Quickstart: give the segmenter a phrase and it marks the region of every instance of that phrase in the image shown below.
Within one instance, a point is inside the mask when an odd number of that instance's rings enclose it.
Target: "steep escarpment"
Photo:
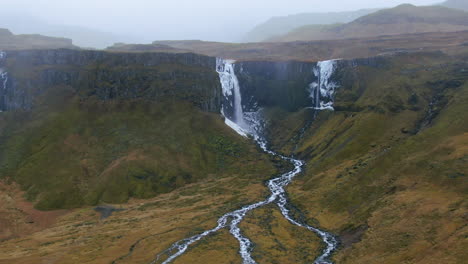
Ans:
[[[299,157],[306,162],[306,173],[288,189],[293,203],[305,214],[304,219],[316,219],[315,224],[341,237],[341,247],[335,258],[340,263],[378,263],[400,263],[405,260],[414,263],[438,263],[442,258],[445,263],[463,263],[466,230],[465,219],[467,209],[465,201],[466,185],[467,127],[464,121],[468,78],[464,56],[452,57],[440,52],[420,53],[406,53],[350,60],[326,61],[315,63],[291,62],[238,62],[234,66],[242,93],[242,106],[245,116],[260,110],[265,121],[267,138],[273,149]],[[325,107],[315,102],[312,90],[318,92],[320,101],[332,91],[332,104]],[[274,252],[262,242],[258,242],[263,254]],[[253,221],[261,221],[261,216],[257,216]],[[451,252],[444,250],[448,244]]]
[[[220,108],[220,90],[216,74],[213,70],[215,63],[214,59],[204,56],[192,54],[171,54],[161,53],[135,54],[113,53],[94,51],[79,51],[63,49],[59,50],[15,51],[6,52],[1,66],[8,74],[8,81],[0,94],[0,110],[5,111],[17,109],[31,109],[36,98],[50,90],[59,90],[66,86],[71,88],[82,97],[94,96],[102,100],[121,99],[133,99],[144,98],[148,100],[156,100],[169,97],[189,101],[206,111],[218,112]]]
[[[118,54],[94,51],[47,50],[43,51],[29,51],[7,52],[1,66],[8,77],[5,87],[1,89],[2,109],[0,116],[0,178],[17,182],[26,192],[26,197],[41,209],[69,208],[97,204],[101,202],[126,202],[130,197],[146,198],[161,194],[218,174],[245,176],[256,170],[252,165],[264,168],[270,166],[246,140],[240,138],[223,125],[223,119],[219,116],[221,91],[214,58],[192,54]],[[243,163],[249,164],[241,169],[237,168]]]
[[[295,61],[279,62],[246,61],[238,63],[235,68],[240,84],[244,109],[248,111],[255,111],[262,107],[279,107],[289,111],[294,111],[311,105],[311,100],[309,97],[308,87],[317,78],[313,72],[316,63],[299,62]]]
[[[333,259],[337,263],[463,263],[466,253],[466,184],[467,130],[465,119],[467,96],[466,52],[460,50],[456,58],[440,52],[400,53],[361,59],[313,62],[225,61],[220,73],[238,76],[221,80],[228,88],[218,90],[223,104],[227,93],[232,105],[240,106],[244,117],[261,109],[259,117],[264,118],[269,146],[277,152],[294,155],[297,164],[307,164],[303,169],[296,166],[294,174],[287,173],[292,169],[277,159],[273,161],[278,169],[297,180],[279,193],[283,199],[274,206],[256,203],[269,193],[260,183],[275,174],[275,166],[246,139],[239,137],[224,124],[221,115],[212,113],[201,104],[203,90],[195,90],[197,97],[179,96],[186,86],[179,86],[177,71],[204,76],[206,70],[219,83],[214,65],[193,64],[182,56],[180,61],[147,66],[142,54],[98,54],[89,59],[39,55],[10,57],[2,66],[27,92],[34,91],[30,107],[19,107],[0,113],[0,174],[3,179],[18,182],[28,199],[41,209],[70,208],[107,202],[128,203],[129,209],[101,223],[91,210],[82,209],[57,224],[62,228],[44,231],[48,235],[8,241],[3,246],[2,257],[11,262],[42,260],[45,256],[61,260],[78,259],[91,263],[148,263],[178,240],[185,243],[218,225],[222,227],[233,220],[231,227],[205,238],[175,261],[182,263],[218,263],[223,257],[228,262],[239,262],[239,241],[228,235],[230,231],[253,242],[247,246],[252,258],[261,262],[281,261],[298,263],[314,261],[324,249],[318,238],[300,228],[304,226],[316,227],[338,237],[341,243]],[[174,92],[152,97],[142,91],[133,91],[133,82],[128,82],[129,67],[144,71],[146,76],[163,68],[172,74],[155,77],[163,89],[178,87]],[[266,206],[260,210],[247,214],[248,210],[234,211],[249,204]],[[119,74],[102,75],[107,69],[122,74],[122,82],[114,80]],[[83,240],[90,243],[77,243],[76,233],[85,234]],[[40,250],[24,253],[33,242]],[[236,92],[242,93],[242,103],[236,100]],[[278,212],[277,207],[286,206],[289,211]],[[87,70],[102,77],[92,79]],[[42,85],[28,86],[28,80]],[[301,220],[294,227],[290,219]],[[143,77],[134,83],[146,83]],[[101,91],[98,87],[115,87]],[[54,74],[43,73],[50,68]],[[142,198],[151,200],[133,200],[129,198]]]
[[[466,171],[467,144],[465,115],[466,109],[467,84],[466,61],[439,53],[415,53],[355,61],[342,61],[333,76],[339,84],[334,103],[335,111],[312,112],[306,109],[295,112],[280,110],[270,111],[272,121],[269,132],[276,149],[292,153],[308,163],[306,172],[289,190],[293,202],[310,218],[315,218],[325,228],[340,236],[343,247],[335,257],[337,263],[400,263],[404,261],[415,263],[463,263],[466,229]],[[302,130],[306,124],[311,124],[307,129]],[[294,138],[290,135],[301,135]]]

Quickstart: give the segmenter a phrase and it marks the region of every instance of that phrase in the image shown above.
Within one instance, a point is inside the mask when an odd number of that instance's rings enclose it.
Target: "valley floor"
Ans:
[[[20,203],[2,203],[2,215],[13,210],[23,210],[14,220],[22,232],[11,232],[18,237],[5,240],[0,245],[0,263],[148,263],[152,261],[156,255],[170,246],[173,242],[216,225],[216,219],[225,212],[237,208],[243,204],[251,203],[266,195],[267,191],[260,179],[240,179],[232,177],[221,179],[210,179],[149,200],[132,200],[126,204],[119,205],[124,211],[117,212],[105,220],[100,220],[99,214],[90,207],[65,211],[43,212],[44,216],[35,217],[33,212],[22,209]],[[242,225],[245,232],[257,245],[253,255],[261,263],[297,263],[312,261],[319,252],[320,241],[313,233],[305,232],[300,228],[293,226],[285,220],[275,206],[269,206],[250,215]],[[237,263],[241,261],[238,251],[238,242],[225,230],[198,243],[184,255],[177,259],[174,263]],[[12,196],[12,186],[2,185],[2,202],[18,198]]]

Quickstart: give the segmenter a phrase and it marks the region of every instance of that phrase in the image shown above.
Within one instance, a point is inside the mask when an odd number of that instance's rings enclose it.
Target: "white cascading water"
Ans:
[[[7,89],[8,79],[8,72],[6,72],[4,68],[0,68],[0,98],[2,94],[4,97],[5,95],[5,90]],[[5,59],[7,55],[6,52],[2,51],[0,51],[0,63]],[[0,105],[0,112],[2,112],[3,111]]]
[[[286,194],[285,187],[290,184],[295,176],[302,172],[304,162],[299,160],[281,155],[268,149],[266,141],[261,135],[262,121],[260,112],[250,113],[243,113],[241,102],[241,97],[239,83],[234,71],[234,61],[219,59],[217,61],[217,70],[219,74],[224,96],[234,96],[234,121],[226,118],[226,123],[238,133],[243,136],[251,135],[263,150],[268,154],[280,157],[294,165],[294,169],[275,178],[268,181],[267,185],[271,193],[267,199],[250,205],[245,206],[235,211],[227,213],[218,219],[216,227],[194,236],[179,241],[173,244],[170,248],[159,254],[151,264],[158,263],[163,254],[169,256],[161,263],[165,264],[169,263],[186,252],[190,245],[224,228],[229,227],[229,231],[239,242],[240,248],[239,253],[243,260],[243,264],[256,264],[256,261],[252,258],[251,253],[253,246],[252,242],[242,234],[239,225],[248,212],[263,206],[274,203],[278,206],[283,216],[291,223],[297,226],[305,228],[319,235],[325,243],[326,247],[321,256],[316,259],[315,264],[328,264],[332,263],[327,260],[336,248],[338,243],[333,235],[294,219],[288,208],[288,200]],[[224,113],[224,106],[221,112]]]
[[[216,68],[219,75],[223,93],[224,98],[229,101],[233,110],[233,114],[231,118],[226,117],[224,107],[221,110],[222,113],[226,118],[226,124],[243,136],[247,136],[246,130],[248,130],[248,126],[245,121],[243,116],[242,101],[240,90],[239,82],[237,77],[235,74],[235,65],[233,60],[225,60],[217,57],[217,64]],[[233,100],[229,100],[230,97],[233,97]]]
[[[317,66],[314,70],[314,75],[317,77],[318,81],[310,84],[309,89],[313,104],[312,108],[319,110],[334,110],[333,106],[335,90],[338,86],[338,85],[330,79],[335,70],[336,66],[336,60],[328,60],[326,61],[321,61],[317,63]]]
[[[2,69],[0,69],[0,82],[2,85],[1,89],[5,90],[7,88],[8,78],[8,73],[6,72]]]
[[[5,90],[7,87],[8,77],[8,73],[2,68],[0,68],[0,84],[2,84],[2,87],[0,89],[1,89]],[[0,51],[0,62],[5,59],[7,55],[6,52],[2,51]]]

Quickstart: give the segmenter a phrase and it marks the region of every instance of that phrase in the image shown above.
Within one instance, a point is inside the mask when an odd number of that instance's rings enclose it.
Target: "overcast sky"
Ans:
[[[325,0],[7,0],[0,0],[0,15],[7,13],[19,13],[32,15],[57,24],[78,25],[115,33],[130,34],[141,36],[140,41],[149,41],[159,39],[195,39],[229,41],[237,40],[244,33],[255,25],[268,19],[269,17],[308,12],[348,11],[366,8],[391,7],[403,3],[411,3],[417,5],[427,5],[441,2],[442,0]]]

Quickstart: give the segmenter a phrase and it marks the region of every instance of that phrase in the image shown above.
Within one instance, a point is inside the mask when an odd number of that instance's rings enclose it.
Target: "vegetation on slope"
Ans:
[[[9,53],[7,66],[13,86],[12,93],[18,103],[31,99],[27,107],[0,112],[0,177],[19,183],[26,192],[26,196],[40,209],[70,208],[101,203],[124,203],[131,197],[148,198],[206,178],[220,172],[237,174],[241,177],[252,170],[251,166],[238,167],[251,161],[261,168],[267,165],[265,161],[254,162],[260,157],[256,149],[225,126],[219,113],[219,81],[210,58],[191,54],[174,55],[168,54],[113,54],[98,52],[79,52],[60,50]]]
[[[313,116],[309,111],[281,115],[275,114],[276,122],[284,125],[270,131],[276,147],[286,152],[292,151],[308,162],[306,174],[289,188],[293,202],[306,213],[308,219],[317,219],[321,226],[339,235],[341,239],[341,249],[335,257],[338,263],[464,263],[467,233],[466,216],[468,209],[466,198],[468,187],[466,179],[468,150],[466,115],[468,97],[468,76],[466,72],[466,61],[436,53],[432,54],[407,54],[389,58],[378,67],[360,66],[350,71],[343,70],[335,76],[342,81],[336,100],[337,112],[320,112],[304,135],[300,140],[292,140],[288,134],[296,135],[301,127]]]
[[[253,159],[255,151],[225,128],[221,119],[218,115],[204,113],[187,103],[167,102],[154,103],[142,101],[101,102],[97,101],[79,102],[75,99],[65,107],[51,111],[28,113],[2,113],[2,122],[7,124],[2,133],[1,175],[21,184],[30,200],[37,200],[36,207],[42,209],[67,208],[102,202],[123,203],[130,197],[146,198],[170,191],[189,183],[194,182],[221,171],[235,171],[241,175],[243,171],[236,168],[246,159]]]
[[[263,23],[258,25],[245,35],[243,42],[261,42],[276,36],[283,35],[296,28],[308,25],[318,25],[342,23],[348,23],[360,17],[371,13],[377,11],[376,9],[364,9],[360,10],[347,12],[314,13],[305,13],[292,15],[281,17],[274,17]]]
[[[408,34],[428,32],[451,32],[468,30],[468,13],[463,11],[439,6],[428,6],[418,7],[408,4],[404,4],[391,9],[385,9],[359,18],[347,24],[327,25],[308,25],[295,29],[288,33],[281,36],[271,38],[267,40],[272,42],[283,41],[300,41],[323,40],[372,37],[386,35],[393,35]]]

